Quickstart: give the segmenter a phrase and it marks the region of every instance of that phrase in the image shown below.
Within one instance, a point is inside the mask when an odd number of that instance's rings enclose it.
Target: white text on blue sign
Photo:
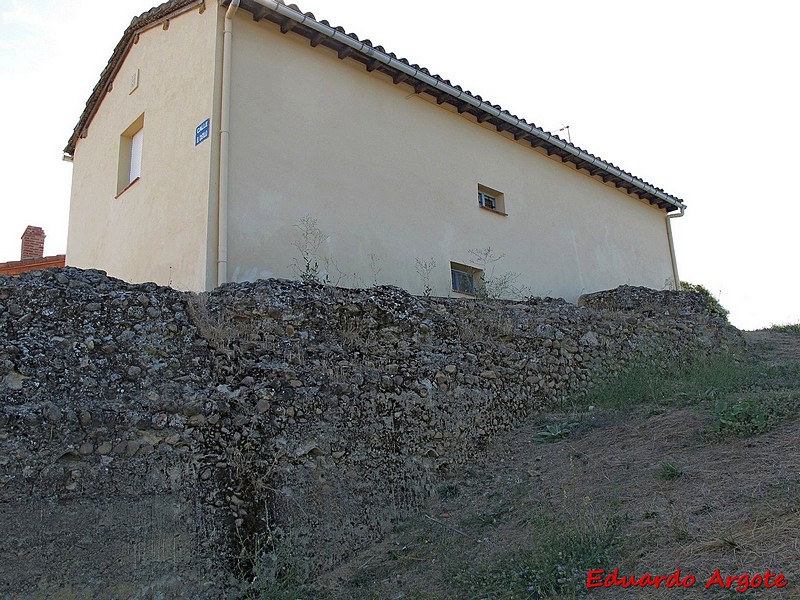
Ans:
[[[209,137],[210,131],[210,119],[206,119],[204,122],[199,125],[196,129],[195,145],[197,146],[202,142]]]

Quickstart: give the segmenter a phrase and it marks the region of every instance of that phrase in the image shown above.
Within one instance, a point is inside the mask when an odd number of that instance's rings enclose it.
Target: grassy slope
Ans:
[[[784,573],[790,584],[783,590],[755,591],[756,597],[800,598],[800,385],[800,335],[777,331],[748,333],[748,357],[738,362],[728,357],[678,369],[666,376],[645,370],[634,372],[580,402],[570,413],[541,415],[536,421],[505,436],[479,456],[468,471],[453,473],[426,514],[402,525],[378,545],[314,583],[315,591],[274,589],[263,598],[473,598],[477,599],[570,598],[586,595],[607,598],[734,598],[742,595],[729,590],[703,591],[704,584],[717,568],[725,575],[771,571]],[[624,574],[670,575],[678,568],[698,578],[692,589],[586,590],[587,570],[616,567]]]

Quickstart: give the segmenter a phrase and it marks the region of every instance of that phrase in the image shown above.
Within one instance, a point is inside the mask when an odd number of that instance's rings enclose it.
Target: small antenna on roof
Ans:
[[[568,141],[571,145],[570,126],[568,125],[563,125],[562,123],[562,127],[560,129],[556,130],[556,133],[566,131],[568,139]]]

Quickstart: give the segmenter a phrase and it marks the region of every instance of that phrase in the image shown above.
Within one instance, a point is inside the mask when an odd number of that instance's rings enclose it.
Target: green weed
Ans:
[[[800,384],[800,364],[775,366],[753,363],[743,363],[734,356],[729,354],[707,356],[690,356],[675,362],[675,368],[667,371],[659,366],[659,361],[655,359],[635,365],[612,380],[591,390],[583,399],[584,404],[605,408],[620,409],[643,404],[656,404],[667,401],[679,405],[692,405],[705,401],[717,399],[736,393],[773,389],[796,389]]]
[[[438,492],[441,499],[446,500],[451,500],[456,498],[460,495],[461,491],[458,485],[454,483],[448,483],[439,488]]]
[[[723,307],[717,298],[704,286],[700,284],[693,284],[688,282],[680,281],[680,290],[698,293],[706,302],[706,310],[709,315],[722,318],[728,320],[729,311]]]
[[[800,408],[800,393],[782,390],[778,390],[745,397],[736,401],[725,400],[718,402],[715,411],[714,431],[721,436],[735,435],[740,436],[754,435],[764,433],[772,429],[779,424],[790,419],[795,416]]]
[[[472,531],[481,530],[491,527],[496,527],[509,521],[509,509],[500,506],[497,510],[485,512],[481,514],[476,515],[465,522],[467,529]]]
[[[635,365],[609,381],[591,390],[583,399],[584,405],[617,409],[659,400],[663,395],[661,389],[662,383],[664,378],[659,367],[651,362],[644,362]]]
[[[270,583],[255,596],[250,596],[259,600],[318,600],[320,597],[317,592],[305,591],[287,584],[281,583]]]
[[[540,431],[533,436],[534,441],[538,443],[551,443],[564,439],[574,427],[578,425],[578,423],[572,422],[563,422],[565,423],[548,424]]]
[[[683,475],[683,471],[681,467],[674,464],[674,463],[665,462],[660,465],[657,475],[661,479],[667,481],[672,481],[679,478]]]
[[[690,539],[688,514],[684,505],[680,500],[667,499],[665,510],[668,523],[676,542],[683,542]]]

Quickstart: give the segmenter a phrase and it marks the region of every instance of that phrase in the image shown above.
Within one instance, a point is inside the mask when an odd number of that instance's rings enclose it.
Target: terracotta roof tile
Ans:
[[[0,275],[18,275],[25,272],[48,268],[61,267],[65,267],[65,254],[44,257],[32,258],[21,260],[0,263]]]

